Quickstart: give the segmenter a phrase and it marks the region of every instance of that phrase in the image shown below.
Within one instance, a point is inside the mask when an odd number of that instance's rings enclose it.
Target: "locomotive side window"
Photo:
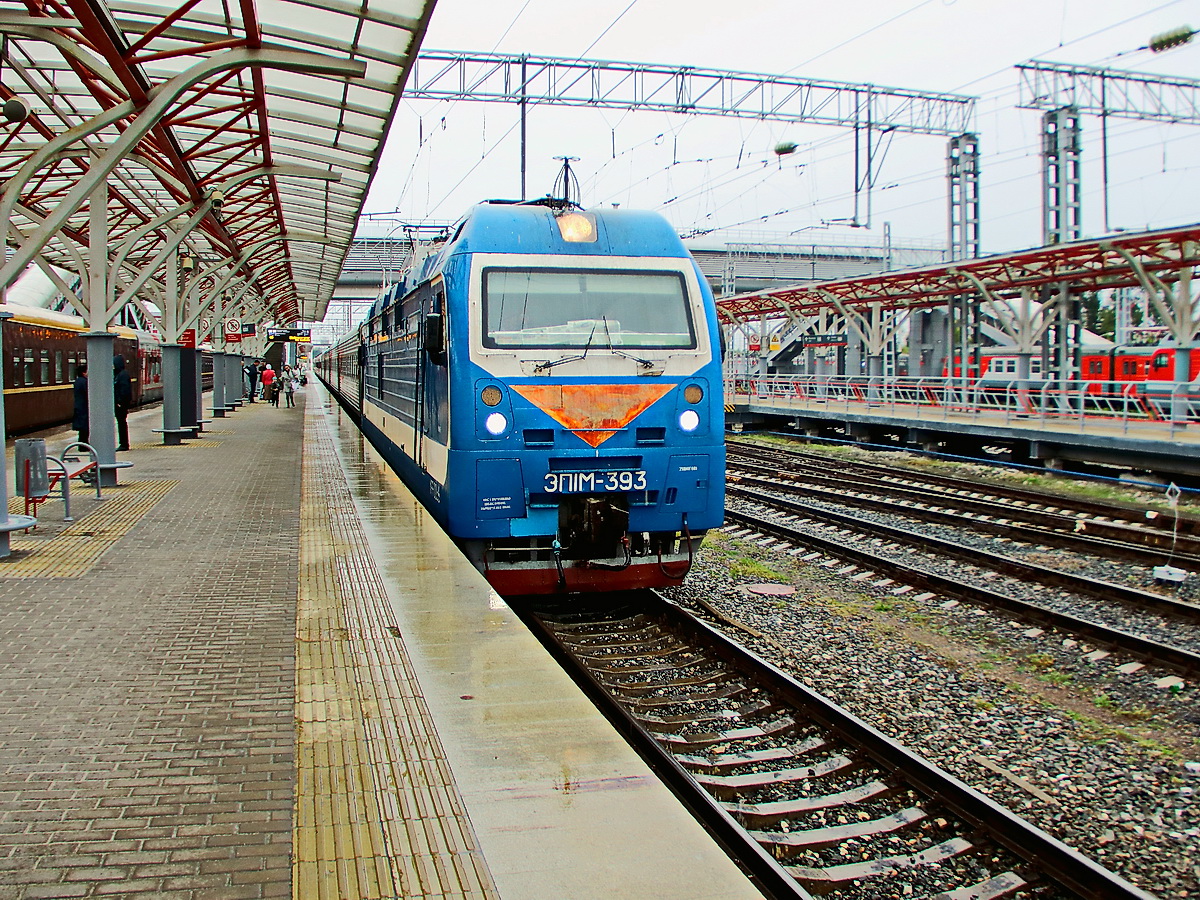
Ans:
[[[1126,360],[1122,362],[1123,370],[1123,374],[1128,375],[1134,375],[1138,374],[1138,365],[1136,360]]]
[[[683,275],[677,272],[600,270],[504,269],[492,267],[483,271],[483,346],[490,348],[537,348],[570,349],[614,347],[632,347],[656,349],[691,349],[697,346]]]
[[[66,383],[64,354],[62,350],[55,350],[55,383]]]
[[[50,352],[47,348],[40,351],[40,384],[45,385],[52,383],[50,379]]]
[[[34,353],[33,349],[24,349],[24,367],[23,382],[26,386],[35,384],[35,376]]]

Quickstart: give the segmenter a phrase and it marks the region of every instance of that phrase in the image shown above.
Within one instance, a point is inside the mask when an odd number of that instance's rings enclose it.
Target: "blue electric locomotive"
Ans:
[[[672,227],[657,214],[619,210],[585,211],[559,201],[493,202],[476,205],[445,241],[384,292],[360,327],[317,361],[320,377],[359,415],[363,431],[501,595],[626,589],[681,583],[706,530],[723,523],[725,468],[720,336],[712,294]]]

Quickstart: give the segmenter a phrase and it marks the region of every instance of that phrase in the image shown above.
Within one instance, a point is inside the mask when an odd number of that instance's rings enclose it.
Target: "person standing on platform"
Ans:
[[[245,375],[247,383],[247,390],[248,402],[252,403],[255,402],[255,396],[258,384],[258,370],[253,361],[246,364]]]
[[[72,427],[78,433],[78,441],[85,444],[89,443],[89,421],[87,365],[78,365],[73,387],[74,409]]]
[[[115,412],[118,436],[117,451],[126,451],[130,450],[129,443],[127,417],[129,409],[132,403],[132,389],[131,378],[125,368],[125,361],[122,355],[115,355],[114,360],[114,390]]]
[[[278,405],[278,394],[276,382],[276,374],[271,365],[267,364],[261,374],[261,379],[263,386],[263,392],[264,400],[277,407]]]
[[[296,387],[296,383],[294,375],[289,371],[285,371],[283,376],[282,387],[284,394],[286,408],[295,408],[294,398]]]

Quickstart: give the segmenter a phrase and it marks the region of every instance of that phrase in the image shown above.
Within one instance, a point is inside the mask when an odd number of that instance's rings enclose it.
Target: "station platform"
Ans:
[[[134,464],[99,501],[82,491],[72,495],[73,523],[63,523],[61,502],[45,503],[36,532],[13,535],[13,555],[0,566],[0,900],[97,896],[176,898],[738,898],[761,896],[601,717],[363,441],[323,388],[311,382],[291,409],[245,404],[196,440],[166,447],[152,439],[162,414],[152,409],[130,416],[133,450],[118,457]],[[51,453],[72,434],[47,438]]]

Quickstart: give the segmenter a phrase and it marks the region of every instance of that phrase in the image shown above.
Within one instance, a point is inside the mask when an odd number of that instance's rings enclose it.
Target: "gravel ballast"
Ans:
[[[1117,670],[1131,661],[1116,656],[1088,659],[1089,647],[1071,639],[962,604],[944,609],[938,597],[922,601],[896,583],[877,584],[882,578],[853,581],[856,572],[824,567],[822,558],[805,563],[784,547],[711,533],[685,585],[667,593],[703,616],[702,600],[731,621],[715,623],[801,680],[957,776],[1148,891],[1164,898],[1200,897],[1200,725],[1194,685],[1161,688],[1154,683],[1166,674],[1146,667],[1130,673]],[[794,583],[799,591],[790,597],[762,597],[746,591],[747,583]]]

